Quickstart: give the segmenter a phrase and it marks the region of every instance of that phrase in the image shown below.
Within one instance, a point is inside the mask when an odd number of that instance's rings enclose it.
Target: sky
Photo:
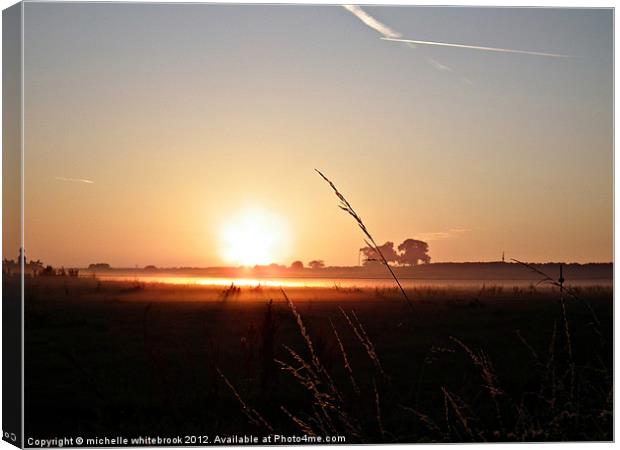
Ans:
[[[337,199],[314,169],[322,170],[348,198],[379,243],[415,238],[429,242],[432,261],[491,261],[506,257],[530,261],[607,262],[612,260],[613,221],[612,10],[434,7],[255,5],[25,3],[25,85],[25,244],[28,256],[54,265],[81,266],[103,261],[116,266],[214,266],[228,264],[226,242],[255,225],[271,247],[254,249],[276,264],[323,259],[329,265],[356,265],[363,237],[351,219],[337,208]],[[386,39],[454,44],[541,53],[546,55],[414,43]]]

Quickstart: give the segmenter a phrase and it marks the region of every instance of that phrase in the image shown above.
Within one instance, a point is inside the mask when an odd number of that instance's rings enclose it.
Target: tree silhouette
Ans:
[[[399,262],[399,254],[395,251],[393,242],[388,241],[382,245],[376,247],[381,251],[384,256],[387,262],[390,263],[390,262],[397,263]],[[381,259],[374,248],[368,246],[360,249],[360,251],[364,257],[363,261],[364,265],[368,265],[376,263],[382,263]]]
[[[420,260],[423,263],[430,263],[431,258],[428,254],[429,247],[427,243],[423,241],[412,239],[406,239],[397,247],[400,253],[398,259],[399,263],[405,265],[417,265]]]
[[[299,261],[296,261],[292,262],[290,268],[293,269],[297,270],[305,268],[304,267],[303,262],[298,260]]]
[[[313,269],[317,269],[324,268],[325,266],[325,264],[323,260],[313,260],[308,263],[308,266]]]

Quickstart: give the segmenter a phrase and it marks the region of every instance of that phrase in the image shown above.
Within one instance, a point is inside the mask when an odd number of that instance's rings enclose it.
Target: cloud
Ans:
[[[477,50],[484,51],[497,52],[521,54],[560,58],[570,58],[570,55],[541,52],[492,47],[468,45],[466,44],[459,44],[430,41],[413,40],[389,37],[384,36],[380,38],[387,41],[399,42],[409,44],[420,45],[441,46]]]
[[[77,183],[94,184],[95,182],[91,180],[87,179],[68,178],[64,177],[56,177],[54,178],[58,181],[65,182]]]
[[[380,33],[384,38],[389,39],[394,39],[402,37],[402,34],[398,33],[376,19],[367,13],[360,7],[356,5],[343,5],[343,7],[357,17],[361,21],[366,25],[371,28]]]
[[[425,241],[433,241],[453,238],[458,237],[462,235],[471,231],[470,229],[462,228],[451,228],[446,230],[440,231],[420,233],[416,235],[418,239]]]
[[[429,63],[436,69],[439,71],[451,71],[453,70],[449,67],[432,58],[428,58]]]

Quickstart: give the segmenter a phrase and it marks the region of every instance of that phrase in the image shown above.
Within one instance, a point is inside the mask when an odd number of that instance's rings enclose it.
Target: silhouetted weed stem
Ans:
[[[231,382],[227,378],[220,370],[219,368],[216,368],[217,372],[231,391],[236,399],[240,404],[243,412],[251,423],[257,426],[266,428],[268,430],[272,433],[275,432],[273,428],[263,417],[258,411],[251,407],[245,402]]]
[[[382,377],[387,378],[380,361],[373,342],[370,340],[357,316],[352,309],[350,317],[340,306],[339,309],[343,315],[356,336],[366,351],[367,354],[377,371]],[[355,320],[355,321],[351,319],[351,315]]]
[[[484,387],[488,392],[494,403],[497,419],[500,426],[504,431],[504,426],[498,398],[504,395],[504,391],[499,385],[496,374],[489,357],[483,350],[474,351],[462,341],[450,335],[450,339],[462,348],[467,354],[471,360],[480,370],[482,379],[485,382]]]
[[[339,346],[343,359],[343,363],[344,367],[348,374],[354,391],[359,395],[360,391],[356,381],[354,375],[352,368],[349,361],[349,358],[343,343],[330,317],[329,322],[331,326],[337,342]]]
[[[570,380],[570,396],[572,400],[574,395],[575,379],[575,366],[572,348],[572,343],[564,296],[565,292],[577,300],[585,303],[588,307],[596,324],[594,328],[598,335],[602,338],[602,336],[596,325],[600,324],[596,315],[589,302],[584,301],[568,288],[564,287],[564,279],[562,274],[562,270],[560,267],[560,278],[556,280],[552,278],[547,274],[531,265],[512,258],[512,260],[528,268],[543,277],[538,283],[546,283],[560,288],[560,300],[566,343],[566,348],[569,360]]]
[[[283,288],[280,289],[294,317],[309,354],[308,362],[290,347],[284,346],[288,353],[299,366],[295,367],[281,360],[274,360],[282,369],[290,374],[303,386],[308,390],[314,398],[313,406],[315,410],[314,419],[315,424],[325,431],[336,432],[336,422],[341,423],[353,437],[362,439],[362,431],[345,410],[343,397],[316,352],[309,333],[298,310]],[[300,423],[298,417],[288,416],[302,429],[310,424]]]
[[[361,218],[342,194],[338,190],[332,181],[327,178],[322,172],[317,169],[315,170],[330,186],[340,201],[339,207],[354,219],[366,237],[365,243],[375,251],[380,257],[382,262],[386,267],[397,284],[406,301],[411,308],[413,305],[406,293],[400,282],[393,271],[387,260],[377,245],[374,239],[366,227]]]
[[[578,296],[574,289],[570,287],[564,286],[564,278],[561,282],[554,279],[544,272],[529,264],[515,259],[510,259],[513,261],[529,269],[538,274],[543,278],[537,284],[549,284],[561,289],[561,293],[566,293],[574,299],[582,303],[584,303],[589,310],[596,326],[600,326],[600,322],[590,303]],[[602,338],[598,329],[596,328],[597,333]]]
[[[469,425],[468,417],[464,409],[461,401],[457,401],[456,395],[451,393],[444,387],[442,387],[442,391],[444,396],[444,406],[447,426],[449,435],[451,433],[451,429],[450,425],[448,405],[450,406],[462,427],[469,437],[473,439],[474,435]]]
[[[295,318],[301,334],[308,349],[312,364],[317,374],[323,374],[326,379],[332,394],[340,399],[340,395],[331,377],[322,364],[315,351],[311,338],[297,309],[282,287],[281,291],[285,299]]]
[[[385,431],[383,425],[381,410],[380,401],[380,397],[379,392],[377,386],[376,379],[373,378],[373,383],[375,400],[376,416],[377,423],[378,429],[382,437],[385,437]]]
[[[292,414],[283,406],[281,406],[281,410],[298,426],[301,431],[310,436],[316,436],[316,433],[310,425],[298,417]]]

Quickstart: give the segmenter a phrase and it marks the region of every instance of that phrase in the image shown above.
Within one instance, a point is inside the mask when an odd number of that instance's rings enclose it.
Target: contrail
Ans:
[[[92,184],[96,183],[94,181],[87,179],[65,178],[67,177],[55,177],[56,181],[68,182],[79,183]]]
[[[391,29],[387,26],[376,19],[367,13],[360,7],[356,5],[343,5],[343,7],[354,15],[366,25],[380,33],[385,38],[399,38],[403,35]]]
[[[446,43],[431,41],[412,40],[399,38],[385,37],[381,37],[382,40],[414,44],[423,45],[439,46],[461,48],[486,51],[522,54],[561,58],[570,58],[570,55],[560,54],[541,52],[521,50],[501,48],[469,45],[462,44]]]
[[[446,71],[451,72],[452,68],[440,62],[433,58],[428,58],[428,61],[433,67],[439,71],[444,72]]]
[[[481,46],[437,42],[433,41],[411,40],[402,38],[402,34],[390,28],[370,15],[360,7],[356,5],[342,5],[346,10],[350,12],[366,25],[378,32],[382,35],[381,40],[405,43],[412,45],[424,45],[460,48],[485,51],[509,53],[560,58],[570,58],[570,55],[531,51]],[[441,70],[437,65],[433,64],[436,69]]]

